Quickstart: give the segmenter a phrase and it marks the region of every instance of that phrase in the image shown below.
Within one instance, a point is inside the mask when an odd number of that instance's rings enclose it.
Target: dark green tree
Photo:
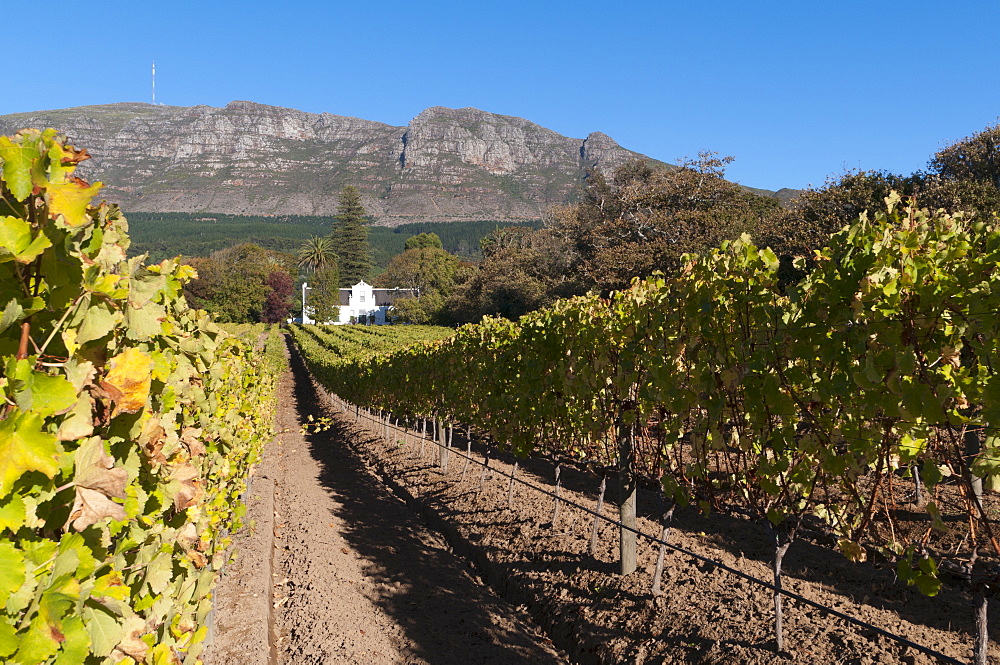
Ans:
[[[443,249],[442,241],[436,233],[430,232],[426,232],[412,236],[405,241],[405,250],[430,248]]]
[[[438,292],[432,292],[423,295],[419,298],[411,297],[399,298],[395,303],[389,314],[391,322],[398,323],[427,324],[440,322],[443,315],[442,311],[445,304],[444,300]]]
[[[1000,124],[993,124],[970,136],[960,140],[936,153],[930,161],[931,170],[945,179],[978,181],[987,183],[1000,190]]]
[[[387,288],[416,289],[419,295],[398,300],[394,306],[393,321],[413,323],[445,323],[448,319],[444,312],[445,300],[473,266],[461,262],[457,257],[438,247],[428,246],[408,249],[393,258],[388,267],[375,281],[376,286]]]
[[[512,319],[549,304],[559,298],[583,293],[586,289],[570,270],[572,260],[567,244],[548,230],[535,231],[527,228],[507,227],[497,229],[481,242],[484,260],[471,274],[456,273],[455,288],[442,309],[444,323],[462,323],[479,321],[484,315],[497,315]]]
[[[338,213],[331,236],[339,270],[341,288],[348,288],[369,277],[373,266],[368,238],[368,233],[365,225],[367,213],[360,200],[360,194],[355,187],[349,185],[344,187],[340,194]]]
[[[309,292],[307,306],[312,308],[311,317],[318,323],[334,322],[338,319],[340,302],[340,280],[336,263],[331,263],[314,273],[312,277],[311,288]]]
[[[811,256],[812,250],[824,248],[830,235],[855,222],[863,212],[884,210],[884,199],[894,190],[905,196],[912,195],[917,184],[912,177],[901,176],[885,171],[850,171],[837,178],[828,180],[822,188],[804,190],[791,202],[789,206],[757,240],[760,245],[770,246],[780,255]]]
[[[269,283],[269,276],[276,271],[290,273],[295,262],[292,256],[265,249],[251,243],[245,243],[213,253],[210,257],[191,259],[187,261],[198,270],[199,278],[185,285],[184,292],[192,306],[212,312],[222,322],[240,323],[261,321],[265,303],[273,288]]]
[[[427,247],[429,248],[408,249],[394,257],[385,271],[375,281],[376,286],[384,288],[393,288],[416,289],[423,293],[431,289],[447,295],[453,290],[456,273],[459,271],[460,259],[440,248]]]
[[[917,206],[944,210],[949,213],[961,212],[977,221],[989,221],[996,210],[1000,210],[1000,125],[991,125],[978,132],[940,150],[930,159],[928,172],[921,171],[905,176],[883,171],[852,171],[830,180],[822,188],[806,190],[790,203],[789,208],[758,241],[771,246],[781,254],[811,255],[811,251],[824,247],[830,235],[855,222],[862,213],[883,210],[885,198],[893,191],[916,200]]]
[[[579,204],[555,209],[547,223],[547,230],[566,244],[572,260],[571,272],[586,284],[603,292],[627,287],[634,277],[645,277],[657,270],[669,271],[678,268],[683,253],[704,251],[747,232],[756,237],[780,211],[780,203],[776,198],[759,196],[724,178],[725,167],[733,159],[703,151],[697,160],[685,160],[673,168],[656,166],[640,160],[628,163],[617,169],[610,183],[597,173],[590,175],[583,199]]]

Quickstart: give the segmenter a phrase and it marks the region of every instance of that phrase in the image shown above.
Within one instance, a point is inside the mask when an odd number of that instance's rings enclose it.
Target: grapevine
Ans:
[[[77,164],[89,157],[53,130],[26,130],[0,140],[0,308],[0,354],[4,366],[0,390],[0,658],[13,663],[195,663],[201,648],[216,575],[227,556],[228,531],[238,526],[243,511],[238,498],[272,428],[275,363],[263,364],[262,354],[219,329],[205,313],[189,309],[180,293],[183,283],[194,276],[193,270],[170,260],[147,266],[140,258],[126,259],[128,224],[115,205],[90,203],[101,187],[73,176]]]
[[[436,414],[475,426],[520,454],[541,448],[617,463],[625,471],[636,461],[661,478],[665,494],[676,502],[758,518],[770,525],[776,535],[776,584],[780,584],[780,558],[804,525],[824,524],[845,556],[858,562],[877,555],[895,562],[900,578],[932,596],[939,591],[945,551],[937,546],[951,530],[961,529],[975,592],[997,584],[983,561],[1000,556],[1000,549],[979,486],[994,487],[1000,475],[1000,380],[997,376],[1000,234],[995,225],[973,224],[961,217],[920,210],[893,194],[882,212],[863,217],[831,238],[828,246],[815,254],[806,278],[786,290],[780,286],[777,256],[744,238],[701,256],[687,255],[681,272],[640,281],[606,299],[593,295],[566,300],[514,322],[489,318],[442,341],[360,358],[323,359],[316,351],[305,354],[321,382],[344,399],[367,408],[421,416]],[[898,485],[916,472],[928,521],[926,532],[902,532],[896,525]],[[645,450],[654,461],[616,458],[615,443],[629,427],[647,442]],[[945,522],[940,502],[944,491],[959,496],[960,521]]]

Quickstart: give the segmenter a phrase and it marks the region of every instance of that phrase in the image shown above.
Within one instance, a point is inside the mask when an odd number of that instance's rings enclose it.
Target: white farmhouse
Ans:
[[[376,288],[362,281],[352,287],[340,289],[340,304],[338,324],[342,324],[365,321],[381,325],[387,323],[387,314],[397,299],[405,297],[417,297],[418,291],[414,289],[386,289]]]

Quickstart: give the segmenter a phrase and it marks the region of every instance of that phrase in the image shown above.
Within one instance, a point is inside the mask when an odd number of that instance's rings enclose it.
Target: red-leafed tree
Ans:
[[[274,270],[268,276],[266,282],[270,290],[267,295],[261,314],[262,321],[266,323],[279,323],[287,319],[291,305],[291,297],[294,289],[292,279],[287,272],[280,270]]]

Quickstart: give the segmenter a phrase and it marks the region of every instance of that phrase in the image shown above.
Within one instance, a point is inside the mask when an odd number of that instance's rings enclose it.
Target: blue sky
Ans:
[[[727,175],[742,184],[773,189],[816,185],[849,169],[886,169],[904,174],[923,167],[931,153],[998,120],[1000,107],[1000,3],[994,1],[742,2],[643,1],[371,2],[245,0],[239,5],[212,1],[68,3],[57,0],[46,4],[46,11],[9,22],[0,39],[4,54],[19,53],[0,68],[0,114],[75,106],[150,99],[150,62],[157,61],[157,100],[166,104],[222,106],[237,99],[403,125],[428,106],[472,107],[526,118],[565,135],[582,138],[592,131],[604,131],[626,147],[669,162],[710,149],[736,158]]]

